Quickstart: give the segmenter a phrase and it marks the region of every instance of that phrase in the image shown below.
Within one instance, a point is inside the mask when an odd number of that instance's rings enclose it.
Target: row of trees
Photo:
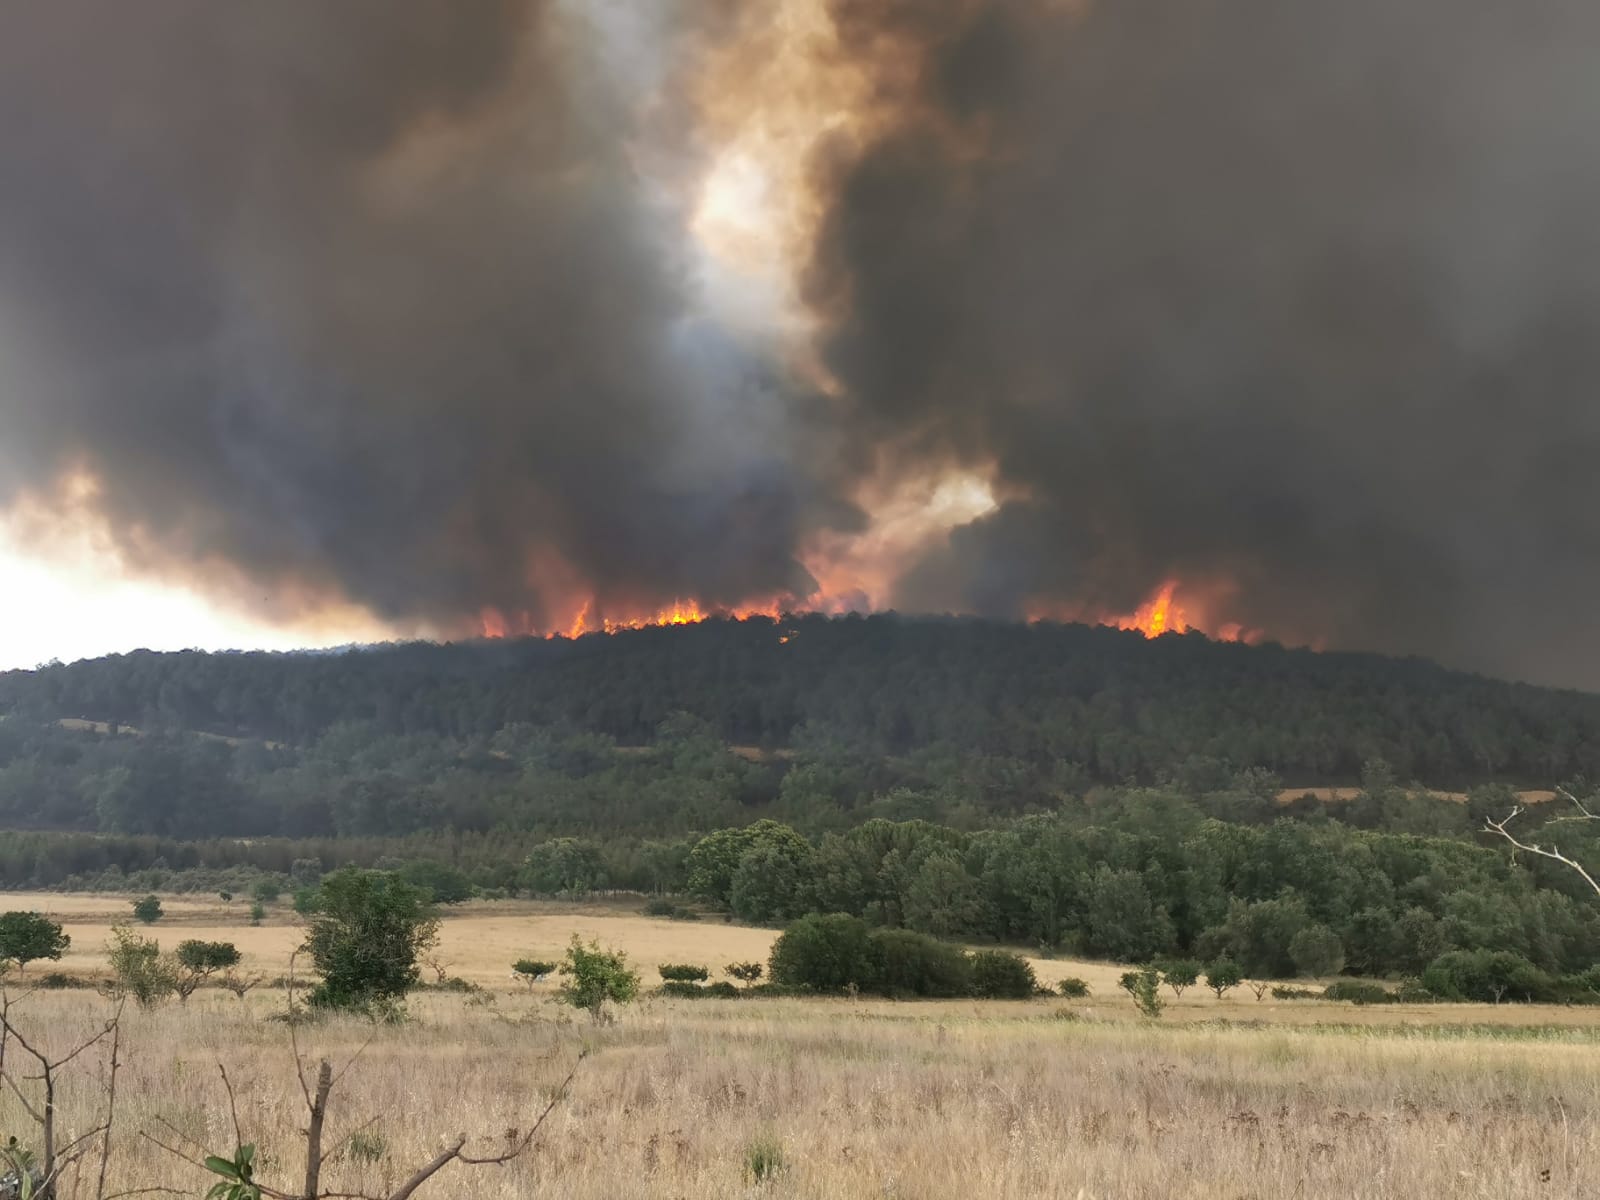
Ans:
[[[686,859],[688,889],[750,921],[776,923],[814,912],[844,912],[885,928],[905,928],[940,937],[995,941],[1127,962],[1186,956],[1236,962],[1251,977],[1350,974],[1414,977],[1449,949],[1505,951],[1553,974],[1581,971],[1600,959],[1600,911],[1576,875],[1544,860],[1515,863],[1498,850],[1462,842],[1283,820],[1262,829],[1207,819],[1158,793],[1128,793],[1105,825],[1082,826],[1062,816],[1042,816],[971,834],[924,822],[876,822],[813,840],[770,820],[714,833],[698,841]],[[1556,823],[1546,827],[1582,857],[1595,854],[1593,829]]]

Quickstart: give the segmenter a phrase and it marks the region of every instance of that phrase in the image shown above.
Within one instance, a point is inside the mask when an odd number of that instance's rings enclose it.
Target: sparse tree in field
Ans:
[[[22,974],[29,962],[40,960],[59,960],[70,945],[71,938],[64,933],[61,925],[38,913],[15,911],[0,915],[0,960],[16,962]]]
[[[232,892],[228,890],[223,890],[218,893],[220,899],[225,903],[230,903],[234,897]]]
[[[1175,997],[1180,999],[1184,991],[1197,983],[1202,970],[1201,964],[1193,960],[1185,959],[1168,959],[1156,964],[1162,980],[1171,990]]]
[[[191,939],[179,943],[175,956],[179,967],[176,989],[181,1001],[186,1002],[190,995],[218,971],[229,971],[241,961],[240,951],[230,942],[210,942]]]
[[[319,910],[313,918],[304,944],[323,979],[310,995],[313,1006],[362,1010],[398,1000],[418,981],[418,959],[437,942],[438,924],[427,905],[424,892],[391,873],[347,868],[328,875],[321,884]]]
[[[258,901],[252,903],[250,910],[250,922],[252,926],[260,926],[266,915],[266,910],[264,905]]]
[[[723,969],[729,977],[738,981],[747,988],[752,986],[758,982],[764,973],[764,965],[757,962],[734,962],[729,964]]]
[[[113,977],[105,989],[116,999],[132,998],[142,1007],[150,1007],[177,992],[181,969],[173,956],[161,953],[158,941],[141,937],[125,926],[116,926],[111,930],[112,944],[108,957]]]
[[[1156,968],[1148,966],[1142,969],[1126,972],[1119,978],[1119,987],[1127,992],[1141,1014],[1148,1018],[1155,1019],[1160,1017],[1165,1005],[1158,990],[1162,978]]]
[[[1272,985],[1269,981],[1246,980],[1245,985],[1254,995],[1257,1001],[1262,1001],[1265,995]]]
[[[1075,977],[1064,977],[1057,983],[1057,990],[1065,998],[1078,999],[1090,997],[1091,992],[1090,986],[1085,980]]]
[[[1501,821],[1486,817],[1484,831],[1504,838],[1514,849],[1559,863],[1575,872],[1600,898],[1600,883],[1588,868],[1556,847],[1539,843],[1524,842],[1509,828],[1512,822],[1527,810],[1523,805],[1517,805]],[[1551,825],[1579,822],[1600,822],[1600,812],[1594,811],[1567,789],[1559,787],[1558,792],[1577,809],[1577,813],[1552,819]]]
[[[706,967],[692,964],[668,964],[659,964],[658,973],[663,980],[690,983],[704,983],[709,977],[709,971]]]
[[[1208,966],[1205,976],[1205,986],[1214,992],[1218,1000],[1222,999],[1226,992],[1240,985],[1243,979],[1242,972],[1236,963],[1228,959],[1219,959]]]
[[[133,916],[142,923],[149,925],[159,921],[164,914],[162,903],[156,895],[150,894],[132,903]]]
[[[527,985],[530,992],[535,984],[556,970],[558,964],[544,960],[520,959],[513,964],[513,973],[519,980]]]
[[[594,1019],[599,1020],[608,1001],[618,1004],[628,1003],[637,996],[640,982],[638,973],[627,966],[626,957],[623,953],[604,949],[596,941],[585,945],[575,934],[560,968],[561,975],[568,977],[561,987],[561,996],[566,1003],[589,1012]]]

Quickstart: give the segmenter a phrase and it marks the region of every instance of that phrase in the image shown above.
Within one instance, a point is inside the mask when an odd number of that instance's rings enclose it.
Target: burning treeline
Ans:
[[[1319,3],[1295,0],[788,0],[766,5],[498,0],[467,6],[409,0],[292,1],[225,13],[201,0],[72,0],[18,11],[0,48],[0,146],[11,182],[0,194],[0,501],[41,539],[85,527],[133,570],[199,582],[293,622],[352,605],[395,631],[579,633],[714,613],[885,608],[1045,617],[1427,653],[1508,673],[1583,682],[1600,640],[1584,613],[1600,567],[1596,323],[1600,10],[1568,0]]]

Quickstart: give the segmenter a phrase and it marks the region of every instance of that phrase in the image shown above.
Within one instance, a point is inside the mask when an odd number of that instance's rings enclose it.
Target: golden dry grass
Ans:
[[[1120,968],[1104,964],[1035,962],[1043,979],[1080,974],[1096,989],[1089,1001],[901,1003],[821,1000],[643,1001],[601,1027],[506,979],[512,957],[555,957],[573,932],[625,949],[638,964],[764,957],[772,933],[713,922],[684,923],[644,918],[625,906],[504,902],[461,906],[443,922],[443,946],[452,973],[488,984],[491,999],[430,992],[413,997],[411,1023],[393,1029],[336,1019],[302,1031],[303,1050],[343,1061],[372,1038],[336,1095],[334,1131],[372,1122],[383,1152],[370,1162],[342,1154],[326,1183],[349,1190],[390,1187],[458,1132],[472,1133],[485,1151],[509,1128],[526,1126],[584,1045],[593,1051],[532,1152],[513,1166],[441,1175],[420,1196],[590,1200],[656,1197],[1160,1197],[1466,1197],[1565,1200],[1591,1195],[1600,1141],[1600,1030],[1587,1010],[1483,1006],[1356,1007],[1188,992],[1159,1024],[1140,1021],[1114,987]],[[216,1064],[224,1061],[237,1082],[245,1134],[261,1143],[277,1183],[292,1178],[304,1116],[284,1025],[266,1019],[283,1006],[283,992],[258,989],[243,1002],[215,991],[127,1017],[121,1115],[111,1172],[118,1188],[169,1186],[199,1196],[204,1177],[136,1135],[172,1125],[208,1147],[228,1150],[232,1137]],[[285,911],[259,930],[248,927],[244,902],[169,898],[155,937],[225,937],[245,949],[248,968],[279,975],[300,932]],[[66,970],[95,969],[108,926],[129,910],[127,897],[34,895],[7,899],[66,919],[75,942]],[[37,992],[24,1000],[23,1017],[42,1038],[62,1047],[103,1017],[108,1002],[86,992]],[[781,1142],[787,1168],[759,1186],[745,1176],[746,1149],[767,1135]],[[92,1061],[63,1093],[64,1120],[81,1129],[96,1092]],[[24,1129],[13,1097],[0,1097],[0,1133]]]
[[[340,1156],[325,1183],[348,1190],[389,1187],[463,1129],[488,1151],[509,1127],[526,1127],[585,1043],[593,1052],[531,1153],[510,1167],[441,1174],[420,1196],[605,1200],[653,1197],[1156,1198],[1202,1195],[1248,1200],[1304,1196],[1574,1200],[1591,1195],[1600,1139],[1600,1041],[1592,1028],[1520,1039],[1335,1029],[1137,1022],[1110,1005],[927,1003],[767,1000],[641,1003],[608,1028],[574,1018],[547,1000],[503,992],[490,1007],[435,993],[414,998],[412,1023],[389,1029],[341,1019],[301,1030],[303,1049],[342,1061],[373,1037],[336,1094],[332,1130],[371,1124],[384,1149],[375,1162]],[[227,1148],[232,1132],[215,1064],[225,1061],[238,1086],[241,1122],[267,1155],[270,1182],[293,1178],[304,1115],[283,1025],[264,1020],[282,996],[254,993],[245,1004],[215,993],[127,1017],[122,1116],[111,1171],[119,1188],[171,1186],[199,1196],[204,1177],[136,1136],[170,1124],[204,1145]],[[25,1002],[44,1037],[62,1044],[101,1017],[105,1002],[84,993],[37,993]],[[760,1186],[745,1176],[746,1148],[763,1136],[780,1141],[787,1169]],[[68,1122],[78,1122],[95,1092],[85,1074],[63,1096]],[[0,1099],[0,1130],[19,1128],[14,1101]]]

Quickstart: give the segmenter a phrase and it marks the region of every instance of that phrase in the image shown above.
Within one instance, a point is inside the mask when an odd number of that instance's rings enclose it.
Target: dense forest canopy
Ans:
[[[198,731],[307,747],[339,725],[361,724],[383,734],[484,740],[511,726],[562,727],[636,746],[652,743],[669,717],[691,714],[727,744],[789,749],[819,739],[880,756],[935,752],[1004,757],[1031,766],[1066,763],[1092,781],[1154,780],[1196,757],[1275,771],[1294,782],[1355,779],[1366,761],[1381,757],[1401,776],[1447,787],[1495,778],[1543,781],[1596,771],[1600,757],[1600,696],[1506,683],[1446,670],[1424,660],[1219,643],[1194,634],[1154,639],[1103,627],[885,616],[728,620],[568,639],[396,645],[338,654],[136,653],[0,675],[0,712],[33,719],[82,718],[156,731]]]

